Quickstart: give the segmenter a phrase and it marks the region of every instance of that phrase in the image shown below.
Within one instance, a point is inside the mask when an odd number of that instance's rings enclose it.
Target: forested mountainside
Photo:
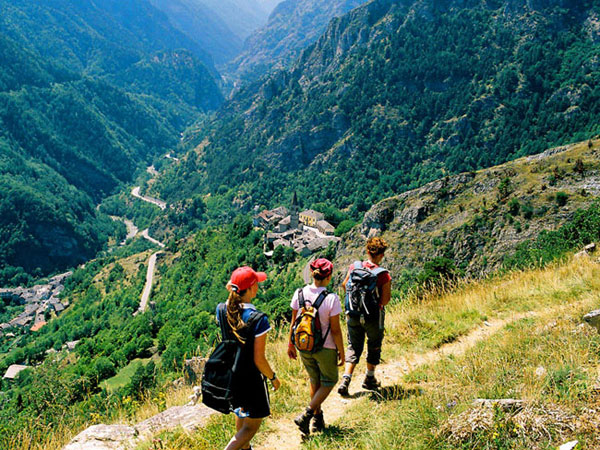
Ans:
[[[143,2],[117,2],[57,1],[50,4],[23,0],[15,2],[0,2],[0,124],[0,191],[0,285],[26,283],[31,275],[40,276],[84,261],[95,255],[115,228],[106,217],[99,216],[95,209],[96,204],[123,182],[131,181],[137,167],[176,144],[179,133],[201,112],[215,109],[223,101],[214,77],[215,69],[207,66],[198,58],[210,59],[197,45],[169,25],[165,16]],[[177,48],[189,44],[189,50]]]
[[[326,199],[330,205],[360,213],[379,200],[446,175],[489,166],[598,133],[597,117],[599,110],[598,64],[600,60],[599,1],[573,2],[554,0],[531,2],[520,0],[483,2],[467,1],[434,2],[430,0],[404,1],[376,0],[332,21],[324,35],[301,55],[292,68],[245,88],[223,107],[218,116],[202,124],[187,158],[177,168],[163,176],[154,187],[169,200],[210,193],[247,210],[257,205],[273,205],[290,198],[294,189],[305,207]]]
[[[151,0],[152,4],[166,14],[173,25],[196,42],[209,53],[217,64],[223,64],[238,55],[242,48],[244,39],[254,30],[263,25],[267,18],[267,14],[261,5],[254,1],[242,0]]]
[[[267,24],[254,32],[246,39],[242,53],[227,67],[227,71],[240,81],[244,82],[250,79],[255,79],[274,68],[284,66],[290,62],[306,47],[317,40],[325,30],[329,21],[334,17],[339,16],[366,2],[362,0],[286,0],[279,3],[269,16]]]

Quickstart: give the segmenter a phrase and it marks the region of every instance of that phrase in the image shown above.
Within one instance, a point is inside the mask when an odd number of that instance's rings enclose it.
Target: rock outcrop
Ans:
[[[134,448],[138,439],[138,433],[134,427],[122,425],[95,425],[85,430],[74,438],[63,450],[129,450]]]
[[[521,243],[535,238],[543,229],[556,229],[573,217],[577,209],[588,207],[600,191],[596,190],[600,176],[600,160],[593,143],[583,142],[578,144],[553,148],[541,153],[488,169],[446,177],[414,190],[386,199],[375,205],[365,214],[362,224],[346,235],[338,246],[338,265],[344,267],[357,257],[362,256],[364,243],[369,236],[381,234],[390,244],[385,263],[387,268],[398,275],[404,270],[418,271],[428,261],[441,257],[453,260],[457,269],[470,276],[478,277],[497,270],[507,256],[513,254]],[[568,203],[562,206],[557,203],[556,196],[560,191],[568,196]],[[591,255],[596,247],[591,245],[582,250],[581,255]]]
[[[95,425],[88,428],[76,436],[63,450],[132,450],[142,441],[150,438],[154,435],[166,431],[171,431],[181,427],[185,430],[191,432],[205,425],[209,417],[216,412],[203,405],[174,406],[161,413],[133,426],[121,425]]]

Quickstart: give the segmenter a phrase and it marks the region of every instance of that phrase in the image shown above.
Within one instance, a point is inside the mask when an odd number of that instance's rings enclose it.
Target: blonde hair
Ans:
[[[325,276],[321,273],[319,269],[316,269],[312,271],[312,277],[316,280],[321,281],[326,279],[329,275]]]
[[[246,290],[238,292],[233,289],[230,292],[227,303],[227,321],[237,339],[240,343],[244,344],[246,340],[239,332],[246,327],[246,323],[242,319],[242,310],[243,296],[246,292]]]
[[[367,240],[366,247],[366,251],[371,255],[375,256],[384,253],[388,246],[387,242],[383,238],[379,237],[372,237]]]

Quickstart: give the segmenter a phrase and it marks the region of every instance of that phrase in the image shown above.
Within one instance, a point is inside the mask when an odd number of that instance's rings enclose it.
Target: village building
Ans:
[[[14,319],[9,322],[12,326],[24,328],[25,327],[33,321],[34,317],[35,316],[28,315],[30,316],[20,316]]]
[[[306,210],[300,214],[296,193],[294,193],[290,207],[289,214],[274,223],[275,212],[279,213],[283,211],[288,212],[285,208],[281,207],[274,210],[264,210],[254,217],[254,224],[266,230],[265,241],[265,255],[269,257],[273,255],[272,251],[279,246],[289,247],[302,256],[308,256],[312,253],[327,248],[330,242],[340,240],[333,236],[335,228],[325,220],[322,213],[312,210]]]
[[[36,322],[36,323],[32,326],[30,330],[33,332],[37,332],[38,331],[46,325],[48,323],[45,321]]]
[[[317,223],[317,228],[321,233],[325,235],[330,236],[334,235],[335,229],[335,227],[328,222],[324,220],[319,220]]]
[[[253,226],[256,227],[262,228],[267,230],[272,229],[283,219],[288,215],[288,210],[284,207],[279,207],[272,210],[263,210],[257,215],[253,218]]]
[[[309,209],[304,211],[299,214],[299,219],[302,224],[312,227],[316,227],[318,221],[324,220],[324,214],[314,210]]]
[[[79,340],[75,340],[75,341],[68,342],[62,346],[65,348],[69,351],[73,351],[76,347],[80,341]]]
[[[19,373],[28,368],[28,366],[14,364],[10,366],[9,366],[4,376],[3,377],[4,379],[15,380]]]

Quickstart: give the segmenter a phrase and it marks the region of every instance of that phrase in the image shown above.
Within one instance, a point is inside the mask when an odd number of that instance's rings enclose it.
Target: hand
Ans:
[[[288,346],[288,348],[287,353],[289,358],[295,360],[297,359],[297,353],[296,349],[294,345],[290,343]]]
[[[273,390],[273,391],[277,391],[280,388],[281,384],[280,380],[277,378],[275,378],[275,379],[271,381],[272,386]]]
[[[340,367],[344,365],[345,361],[345,355],[343,351],[342,352],[338,352],[338,357],[337,366]]]

